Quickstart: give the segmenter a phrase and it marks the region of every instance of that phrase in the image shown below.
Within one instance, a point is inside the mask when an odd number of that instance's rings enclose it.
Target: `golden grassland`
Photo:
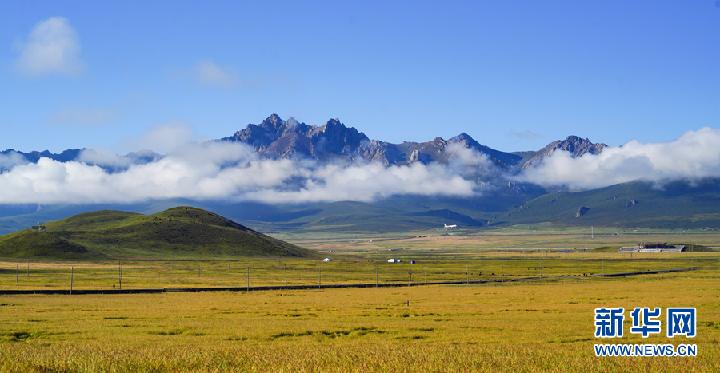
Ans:
[[[496,251],[481,251],[471,254],[454,252],[448,248],[437,252],[420,249],[405,249],[391,252],[367,253],[362,256],[333,254],[333,262],[325,263],[318,259],[301,259],[271,258],[228,260],[183,260],[123,261],[121,271],[118,262],[82,262],[0,261],[0,290],[69,289],[72,276],[73,289],[111,289],[120,287],[120,272],[122,272],[122,289],[181,287],[247,287],[249,272],[251,286],[281,285],[307,285],[341,283],[406,283],[419,284],[436,281],[490,280],[503,281],[526,277],[551,276],[586,276],[595,274],[655,270],[686,267],[718,268],[720,264],[720,253],[645,253],[632,255],[613,252],[575,252],[524,250]],[[389,264],[386,259],[393,257],[403,259],[401,264]],[[410,264],[410,259],[417,259],[416,264]]]
[[[214,293],[94,296],[1,296],[0,306],[0,371],[282,371],[595,371],[720,371],[720,273],[716,270],[613,279],[585,278],[557,282],[389,288],[286,291],[255,293]],[[595,358],[593,351],[593,308],[603,306],[652,307],[694,306],[698,308],[698,336],[691,341],[698,344],[699,356],[692,358]],[[627,337],[628,323],[622,343],[641,342],[641,337]],[[654,336],[642,342],[667,343],[666,337]],[[689,340],[671,340],[678,344]]]
[[[322,251],[334,260],[329,263],[306,259],[267,258],[219,260],[122,261],[123,288],[246,286],[248,267],[251,271],[251,286],[371,282],[421,284],[426,281],[478,279],[505,281],[481,285],[223,293],[176,293],[136,295],[72,296],[0,296],[0,371],[325,371],[655,371],[720,371],[720,253],[636,254],[584,251],[597,247],[632,244],[640,241],[689,242],[710,246],[720,238],[716,233],[600,234],[594,239],[582,232],[538,232],[527,234],[510,231],[448,236],[418,234],[293,240],[297,244]],[[696,306],[698,310],[698,337],[689,342],[699,344],[698,358],[595,358],[593,350],[593,308],[602,306],[649,307]],[[72,266],[74,289],[110,289],[118,286],[118,262],[107,261],[81,262],[0,260],[0,290],[27,289],[68,289]],[[619,278],[599,278],[591,274],[667,269],[699,266],[701,271]],[[656,336],[646,340],[627,336],[618,343],[668,343],[668,339]],[[506,281],[525,277],[542,278],[528,283]],[[403,264],[387,264],[387,258],[403,258]]]
[[[303,235],[279,235],[301,246],[317,250],[337,250],[360,254],[381,252],[389,248],[401,248],[409,250],[429,250],[433,251],[450,249],[453,253],[474,254],[484,250],[515,249],[537,250],[542,249],[590,249],[609,246],[615,247],[635,245],[640,242],[669,242],[713,246],[720,242],[720,234],[714,231],[706,232],[693,231],[689,232],[609,232],[598,229],[593,237],[588,227],[587,231],[568,230],[550,231],[539,231],[489,230],[479,231],[467,230],[453,231],[448,235],[444,235],[437,231],[428,231],[399,234],[387,234],[383,236],[352,235],[346,234],[341,236],[322,239],[310,238]]]
[[[614,234],[599,229],[595,238],[586,233],[569,230],[529,232],[504,231],[456,232],[446,237],[436,232],[420,232],[366,236],[348,235],[309,239],[307,235],[296,235],[292,242],[318,251],[334,260],[325,264],[318,259],[258,258],[223,258],[216,260],[122,260],[122,288],[203,287],[241,287],[247,285],[247,272],[250,268],[250,286],[346,283],[374,283],[378,278],[381,283],[415,283],[428,281],[493,280],[533,276],[581,276],[601,273],[652,270],[695,266],[719,268],[720,253],[640,254],[621,254],[612,249],[607,252],[592,252],[592,248],[631,245],[640,241],[689,243],[711,246],[720,241],[720,234],[713,232],[667,233],[651,232]],[[0,290],[25,289],[69,289],[72,267],[74,289],[111,289],[120,285],[118,261],[44,261],[0,260]],[[401,258],[402,264],[387,264],[388,258]],[[416,266],[408,264],[411,259],[417,260]]]

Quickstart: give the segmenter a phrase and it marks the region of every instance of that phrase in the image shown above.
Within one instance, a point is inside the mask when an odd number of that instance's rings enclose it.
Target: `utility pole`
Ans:
[[[412,286],[412,276],[413,274],[411,270],[409,273],[409,280],[408,285],[409,287]]]
[[[119,289],[122,289],[122,270],[121,261],[118,261],[118,279]]]
[[[72,295],[74,280],[74,267],[71,267],[70,287],[70,289],[69,294]]]
[[[30,269],[29,263],[29,259],[26,264],[27,264],[26,271],[26,277],[30,278],[29,277]]]
[[[19,286],[19,264],[16,264],[16,286]]]
[[[503,272],[503,262],[501,258],[500,261],[500,265],[499,269],[500,281],[501,283],[504,282],[504,276],[502,272]]]
[[[466,265],[466,285],[469,285],[469,266]]]
[[[591,226],[591,238],[594,239],[594,226]]]
[[[246,292],[249,292],[250,290],[250,267],[247,267],[246,282]]]
[[[379,287],[379,270],[377,264],[375,267],[375,280],[376,288]]]
[[[320,266],[318,266],[318,287],[320,290],[322,283],[322,271]]]

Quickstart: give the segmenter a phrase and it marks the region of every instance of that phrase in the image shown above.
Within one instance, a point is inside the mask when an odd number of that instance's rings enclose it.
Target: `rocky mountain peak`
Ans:
[[[448,144],[457,144],[485,155],[497,166],[507,169],[519,167],[525,168],[538,164],[558,150],[567,151],[574,157],[580,157],[586,154],[600,154],[607,145],[592,142],[588,139],[577,136],[569,136],[563,140],[554,141],[538,151],[516,154],[503,152],[481,144],[465,132],[446,140],[438,136],[431,141],[421,142],[405,142],[396,144],[370,139],[363,133],[352,127],[348,127],[337,118],[332,118],[321,125],[308,125],[293,118],[284,121],[278,114],[271,114],[258,125],[252,124],[223,140],[241,142],[252,146],[261,155],[271,158],[306,158],[320,160],[341,159],[349,161],[369,161],[396,165],[417,162],[448,162]]]
[[[608,146],[602,143],[594,143],[587,138],[582,138],[578,136],[570,135],[566,139],[554,141],[538,151],[529,156],[522,165],[523,168],[531,167],[540,164],[545,159],[553,154],[558,150],[567,152],[574,158],[583,156],[587,154],[598,155]]]
[[[556,141],[548,145],[553,147],[556,150],[562,150],[570,152],[574,157],[578,157],[588,153],[591,154],[599,154],[608,145],[600,143],[593,143],[587,138],[583,138],[572,135],[561,141]]]
[[[269,128],[275,129],[279,127],[285,123],[283,121],[278,114],[274,113],[268,117],[264,120],[262,121],[261,126],[261,127],[271,129]]]
[[[468,144],[472,144],[476,143],[475,139],[466,133],[463,132],[456,136],[450,139],[449,138],[449,142],[456,142]]]
[[[258,125],[252,124],[237,132],[231,137],[221,139],[225,141],[241,142],[252,146],[259,153],[270,158],[298,158],[327,159],[339,156],[345,156],[356,152],[361,144],[370,140],[365,135],[354,128],[345,126],[338,118],[329,119],[323,126],[311,126],[291,118],[284,122],[278,114],[272,114]]]

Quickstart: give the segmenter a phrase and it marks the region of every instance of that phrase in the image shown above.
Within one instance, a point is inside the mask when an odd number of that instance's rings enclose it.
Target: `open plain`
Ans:
[[[601,248],[620,243],[614,238],[535,234],[494,236],[489,244],[485,236],[423,237],[414,238],[334,239],[296,243],[324,251],[334,259],[329,264],[318,259],[250,259],[154,261],[130,260],[122,262],[123,288],[246,286],[247,268],[251,268],[251,286],[292,284],[395,283],[398,287],[388,288],[292,290],[100,295],[0,295],[0,370],[5,371],[296,371],[379,371],[396,370],[457,371],[572,371],[681,370],[710,371],[720,370],[720,254],[713,252],[623,254]],[[698,308],[698,357],[672,358],[596,358],[593,353],[593,308],[602,306],[645,307],[693,306]],[[118,287],[118,262],[2,261],[1,290],[67,288],[71,266],[76,290]],[[426,281],[487,279],[485,284],[423,285]],[[675,268],[698,268],[687,272],[645,274],[641,272]],[[625,272],[642,273],[627,277],[608,277],[602,275]],[[713,237],[701,236],[703,247],[712,247]],[[665,337],[655,336],[642,342],[665,343]],[[640,343],[641,338],[629,335],[622,343]],[[388,257],[403,258],[400,264],[386,263]],[[678,240],[678,236],[665,235],[666,240]]]

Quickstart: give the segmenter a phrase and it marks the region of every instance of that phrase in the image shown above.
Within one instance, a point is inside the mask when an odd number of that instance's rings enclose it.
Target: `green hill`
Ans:
[[[66,219],[45,224],[44,229],[27,229],[0,237],[0,257],[29,258],[79,259],[142,258],[270,256],[291,256],[295,257],[314,256],[313,252],[257,232],[214,213],[191,207],[177,207],[152,215],[107,210],[80,214]]]
[[[498,215],[497,224],[525,224],[550,223],[561,225],[572,226],[581,225],[666,228],[703,228],[720,226],[720,179],[706,179],[693,182],[680,181],[657,185],[647,182],[632,182],[581,192],[557,192],[546,194],[531,200],[505,214]]]

